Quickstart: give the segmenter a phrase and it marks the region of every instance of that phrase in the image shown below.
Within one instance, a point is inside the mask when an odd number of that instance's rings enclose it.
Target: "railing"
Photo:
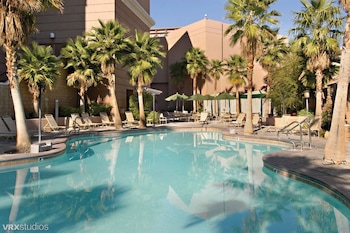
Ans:
[[[303,138],[303,134],[302,125],[305,124],[307,125],[308,131],[308,142],[310,149],[311,147],[311,137],[310,122],[307,116],[305,119],[299,122],[300,121],[294,121],[290,123],[281,129],[277,132],[277,137],[279,141],[280,139],[280,133],[281,133],[285,132],[289,139],[290,139],[289,135],[295,128],[299,127],[300,139],[299,138],[300,142],[301,150],[303,149],[304,143]],[[295,147],[295,143],[293,142],[292,142],[294,147]]]

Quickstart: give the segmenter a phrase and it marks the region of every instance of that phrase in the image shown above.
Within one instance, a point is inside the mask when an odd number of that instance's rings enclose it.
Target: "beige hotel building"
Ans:
[[[224,32],[229,25],[221,22],[205,18],[181,28],[174,28],[150,29],[155,23],[150,14],[150,0],[69,0],[65,2],[63,14],[52,10],[38,15],[37,19],[38,33],[32,35],[32,39],[43,45],[51,45],[58,57],[60,50],[65,44],[68,38],[74,38],[91,29],[91,27],[99,25],[98,20],[106,21],[115,19],[128,27],[132,36],[136,29],[146,32],[150,31],[152,35],[159,38],[167,55],[163,60],[163,68],[158,70],[151,87],[163,91],[160,95],[156,97],[156,111],[167,111],[173,104],[163,100],[168,96],[176,92],[176,88],[171,80],[169,72],[169,65],[181,60],[188,49],[192,47],[197,47],[203,50],[208,59],[226,59],[231,55],[240,53],[239,46],[231,47],[228,36],[224,37]],[[54,90],[43,92],[43,113],[55,113],[55,102],[62,106],[70,106],[75,107],[79,106],[79,101],[77,90],[66,85],[66,79],[67,73],[62,69],[62,75],[57,81]],[[117,80],[116,85],[116,92],[121,114],[128,109],[128,99],[135,91],[135,87],[131,86],[125,69],[118,69],[116,73]],[[0,66],[0,95],[1,101],[0,115],[9,115],[14,116],[12,102],[6,75],[5,57],[1,55]],[[213,80],[208,77],[201,87],[201,94],[215,94],[229,90],[231,86],[224,74],[219,80],[216,92],[214,89]],[[108,91],[100,85],[89,89],[88,96],[91,101],[109,102]],[[27,89],[26,83],[21,83],[21,89],[25,109],[27,116],[33,111],[32,98]],[[254,71],[255,90],[260,90],[263,86],[263,78],[267,73],[257,64]],[[188,95],[192,95],[192,82],[189,77],[185,83],[183,92]],[[231,92],[236,91],[232,88]]]

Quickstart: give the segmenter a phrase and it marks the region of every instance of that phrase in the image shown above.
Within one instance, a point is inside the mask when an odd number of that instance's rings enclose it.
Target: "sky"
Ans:
[[[203,19],[207,14],[207,18],[231,24],[234,23],[225,19],[226,12],[224,9],[227,0],[150,0],[151,6],[150,10],[151,16],[155,22],[155,25],[151,28],[177,27],[181,27]],[[302,5],[299,0],[277,0],[273,5],[272,3],[271,8],[278,11],[283,15],[277,19],[281,22],[278,26],[280,29],[280,34],[288,36],[288,30],[293,28],[293,12],[302,10]]]

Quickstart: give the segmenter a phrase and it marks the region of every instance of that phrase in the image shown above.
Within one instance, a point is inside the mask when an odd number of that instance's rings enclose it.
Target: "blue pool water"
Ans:
[[[212,132],[174,132],[149,133],[111,137],[98,137],[72,140],[67,143],[67,152],[59,157],[20,167],[0,170],[0,214],[1,232],[30,232],[44,232],[88,232],[155,233],[206,232],[215,233],[238,232],[328,232],[349,232],[349,209],[331,196],[313,187],[297,181],[283,177],[263,167],[262,155],[287,148],[279,146],[262,144],[255,144],[223,140],[220,133]]]

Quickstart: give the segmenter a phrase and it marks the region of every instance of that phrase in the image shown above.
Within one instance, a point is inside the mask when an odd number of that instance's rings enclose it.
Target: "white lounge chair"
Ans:
[[[90,126],[88,127],[95,127],[102,126],[102,122],[100,123],[96,123],[92,121],[88,113],[82,113],[81,115],[84,122],[88,125]]]
[[[105,112],[101,112],[99,113],[100,115],[102,124],[106,126],[114,126],[114,122],[110,120],[110,119],[107,113]]]
[[[137,121],[135,120],[133,115],[132,112],[125,112],[126,118],[125,122],[124,120],[123,122],[124,126],[129,127],[135,127],[139,125],[139,121]]]
[[[75,125],[76,125],[80,128],[82,129],[86,129],[90,127],[90,125],[85,122],[84,121],[80,116],[79,113],[71,113],[71,117]]]
[[[198,122],[203,125],[206,124],[208,124],[208,112],[201,112],[199,121]]]
[[[45,117],[47,121],[47,124],[43,126],[44,131],[48,131],[50,130],[54,132],[58,132],[67,130],[66,129],[66,126],[59,126],[56,121],[52,114],[45,114]]]
[[[16,131],[10,131],[8,127],[6,125],[2,118],[0,118],[0,137],[4,137],[8,138],[15,137],[16,135]]]
[[[13,117],[7,116],[3,116],[2,118],[5,123],[7,126],[9,130],[9,131],[14,132],[16,132],[16,126],[15,121],[11,118]]]
[[[256,113],[254,113],[252,119],[252,124],[255,129],[259,129],[261,124],[259,123],[261,123],[260,120],[260,115]]]
[[[160,113],[159,120],[160,124],[167,124],[168,118],[167,120],[167,116],[166,118],[163,113]]]
[[[229,124],[231,124],[235,127],[240,127],[244,126],[244,121],[246,114],[244,113],[240,113],[235,121],[233,121]]]

